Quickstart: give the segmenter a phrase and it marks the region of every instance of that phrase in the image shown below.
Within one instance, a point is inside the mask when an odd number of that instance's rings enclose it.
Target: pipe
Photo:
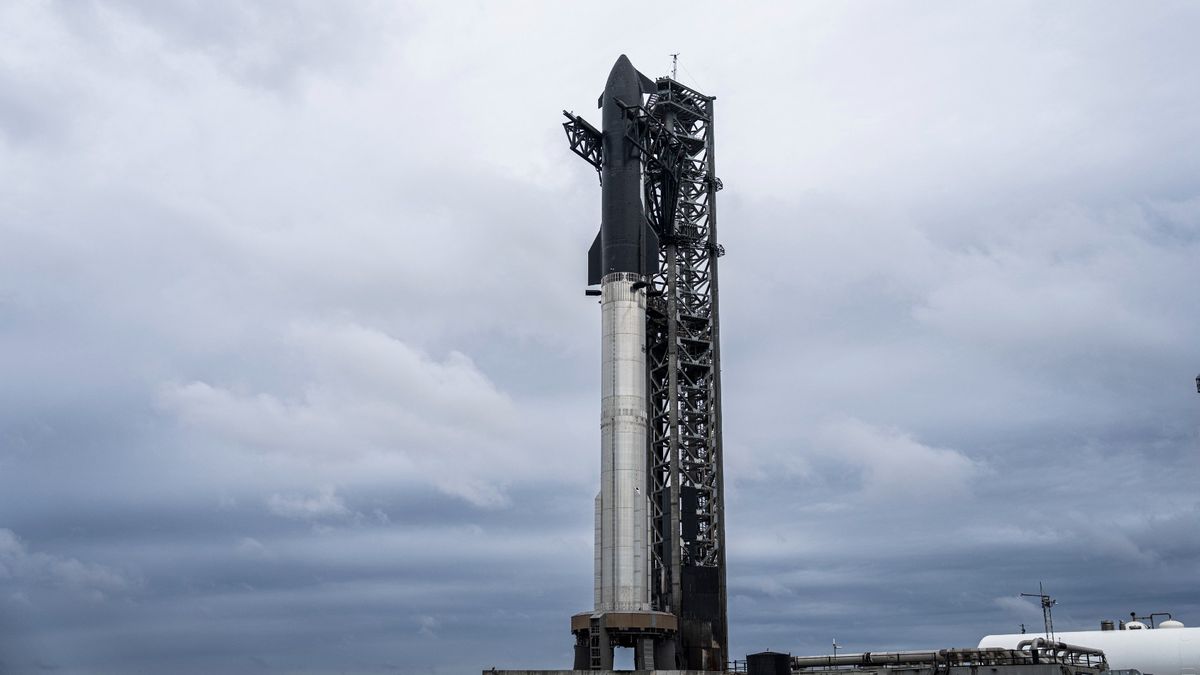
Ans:
[[[1033,638],[1034,639],[1023,640],[1017,643],[1017,650],[1023,650],[1028,647],[1042,649],[1056,653],[1063,652],[1073,652],[1091,655],[1103,656],[1103,650],[1094,648],[1060,642],[1052,642],[1043,637]]]
[[[822,656],[792,657],[793,668],[801,668],[819,666],[900,664],[929,662],[937,659],[939,652],[931,651],[913,651],[909,652],[868,652],[857,654],[843,654],[835,656]]]

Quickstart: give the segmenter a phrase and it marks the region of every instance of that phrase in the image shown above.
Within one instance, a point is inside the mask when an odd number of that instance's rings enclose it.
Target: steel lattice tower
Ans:
[[[725,250],[717,243],[716,194],[723,186],[716,176],[713,125],[714,98],[662,76],[643,100],[621,102],[628,122],[626,134],[642,160],[645,217],[658,239],[657,264],[647,271],[646,347],[650,429],[648,465],[650,508],[650,583],[653,608],[677,616],[676,661],[680,669],[724,670],[727,657],[724,510],[717,261]],[[571,149],[599,170],[603,165],[601,133],[580,117],[564,112],[569,121],[564,124]]]
[[[659,270],[653,275],[647,339],[652,413],[651,466],[653,508],[652,561],[655,603],[680,617],[679,647],[687,668],[724,669],[727,646],[720,389],[717,260],[723,252],[716,239],[716,193],[722,186],[714,171],[713,99],[665,77],[657,81],[658,91],[645,103],[647,138],[652,141],[644,151],[647,215],[660,237]]]

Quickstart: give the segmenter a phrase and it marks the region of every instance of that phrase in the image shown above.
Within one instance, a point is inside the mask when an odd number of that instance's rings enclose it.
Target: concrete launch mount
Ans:
[[[670,78],[648,79],[622,55],[613,67],[600,99],[602,131],[566,110],[564,126],[571,150],[596,168],[601,180],[601,228],[588,254],[588,295],[602,298],[601,487],[596,499],[595,608],[572,617],[576,670],[611,670],[614,647],[632,647],[637,670],[724,670],[727,658],[724,510],[722,463],[717,259],[725,252],[717,242],[716,193],[723,186],[715,173],[713,99]]]

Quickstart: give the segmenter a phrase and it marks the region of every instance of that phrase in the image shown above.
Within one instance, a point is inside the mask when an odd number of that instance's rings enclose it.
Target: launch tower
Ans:
[[[603,130],[564,110],[569,148],[600,172],[603,222],[587,258],[589,294],[602,297],[601,488],[596,500],[595,609],[571,617],[576,640],[575,669],[610,669],[615,646],[634,647],[637,669],[723,670],[727,660],[724,511],[722,464],[717,260],[724,252],[716,237],[716,193],[723,186],[715,173],[713,122],[714,99],[665,76],[650,81],[622,55],[613,67],[598,106],[603,110]]]

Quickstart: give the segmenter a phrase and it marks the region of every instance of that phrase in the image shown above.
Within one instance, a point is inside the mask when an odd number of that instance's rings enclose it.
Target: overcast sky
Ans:
[[[665,75],[680,52],[679,80],[716,96],[722,293],[731,652],[827,653],[834,637],[847,651],[972,646],[985,634],[1040,627],[1040,610],[1016,596],[1046,582],[1064,630],[1154,610],[1200,625],[1200,394],[1200,270],[1200,7],[1193,3],[647,3],[63,2],[14,0],[0,4],[0,673],[467,672],[492,666],[565,667],[572,662],[568,615],[592,607],[592,501],[598,482],[599,308],[584,295],[586,252],[599,222],[595,172],[567,150],[560,124],[563,107],[600,122],[594,104],[613,61],[624,52],[649,76]]]

